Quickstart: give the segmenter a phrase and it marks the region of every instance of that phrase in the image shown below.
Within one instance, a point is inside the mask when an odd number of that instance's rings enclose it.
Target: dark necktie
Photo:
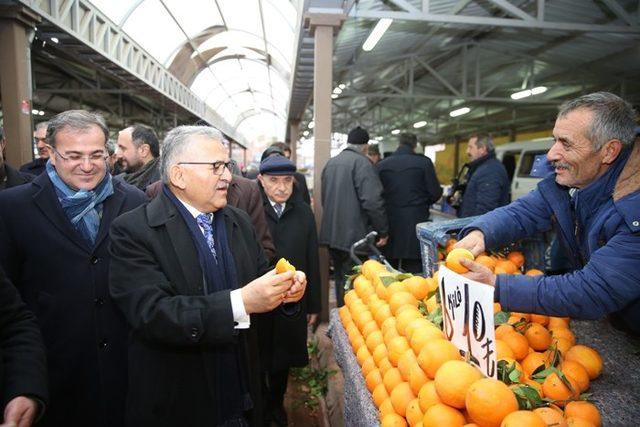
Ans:
[[[283,205],[279,203],[275,203],[274,206],[275,211],[279,219],[281,217],[283,210]]]
[[[215,247],[215,243],[213,235],[213,231],[211,214],[199,214],[196,219],[198,225],[203,231],[204,236],[208,246],[214,258],[217,263],[217,255]]]

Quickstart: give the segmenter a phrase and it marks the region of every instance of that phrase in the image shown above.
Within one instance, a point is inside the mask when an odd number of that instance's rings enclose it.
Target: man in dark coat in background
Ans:
[[[110,224],[117,216],[145,202],[145,195],[134,187],[111,178],[106,165],[108,130],[102,116],[80,110],[62,112],[52,119],[47,130],[47,142],[53,151],[46,171],[27,184],[0,192],[0,263],[39,322],[46,348],[49,369],[50,401],[41,425],[50,426],[121,426],[123,421],[126,386],[126,347],[127,333],[125,320],[113,305],[109,296],[107,279],[110,259],[107,248],[109,244],[108,231]]]
[[[6,145],[6,138],[5,140],[3,129],[0,127],[0,191],[9,188],[24,184],[32,181],[35,176],[18,171],[5,162],[4,157],[4,152]]]
[[[246,426],[251,416],[247,410],[259,410],[260,394],[257,356],[250,357],[254,314],[269,311],[283,304],[300,301],[307,282],[302,272],[276,274],[268,265],[247,214],[226,204],[227,189],[231,178],[228,150],[221,144],[222,134],[214,128],[202,126],[180,126],[169,132],[164,140],[160,170],[164,185],[161,193],[149,203],[118,218],[111,228],[111,249],[110,288],[112,296],[125,315],[131,329],[129,348],[129,388],[127,398],[126,425],[139,427],[212,426]],[[261,417],[254,412],[254,422],[261,422]]]
[[[422,273],[422,268],[419,243],[416,234],[416,224],[429,220],[429,213],[430,205],[437,201],[443,194],[432,162],[428,157],[415,153],[417,138],[415,134],[406,133],[399,136],[399,145],[394,154],[386,158],[376,165],[376,169],[380,177],[384,190],[383,194],[387,214],[389,221],[389,242],[384,248],[384,252],[393,266],[407,272],[416,273]]]
[[[159,168],[160,143],[153,129],[147,126],[138,124],[124,129],[118,133],[117,148],[115,154],[116,162],[122,166],[123,173],[119,177],[123,178],[126,182],[139,188],[144,191],[148,185],[160,179]]]
[[[506,170],[503,164],[496,158],[494,145],[491,136],[487,134],[476,134],[469,139],[466,152],[470,161],[467,165],[466,186],[463,194],[460,208],[458,212],[458,217],[465,217],[481,215],[509,203],[510,184]]]
[[[48,401],[46,362],[45,350],[40,331],[36,320],[32,313],[28,311],[15,288],[6,276],[4,271],[0,266],[0,347],[1,351],[0,366],[0,411],[3,407],[3,425],[11,425],[29,427],[44,411]]]
[[[39,157],[19,167],[21,172],[35,176],[41,175],[40,174],[45,171],[45,166],[50,156],[46,141],[46,133],[49,122],[41,122],[36,125],[36,128],[33,133],[33,138]]]
[[[287,307],[260,315],[257,320],[260,348],[261,365],[265,376],[265,419],[270,420],[281,426],[287,426],[287,418],[283,403],[290,367],[302,367],[308,365],[307,336],[307,325],[315,324],[320,308],[320,278],[317,236],[314,214],[308,204],[291,197],[293,191],[295,166],[291,161],[282,156],[271,156],[261,162],[259,179],[267,221],[276,246],[276,258],[284,257],[298,269],[306,272],[308,285],[306,294],[297,306]]]
[[[334,269],[337,305],[344,306],[344,288],[345,276],[350,274],[354,264],[349,255],[351,245],[364,237],[372,230],[378,233],[377,246],[382,247],[388,242],[388,223],[382,196],[382,184],[373,166],[365,154],[369,137],[368,132],[359,126],[349,132],[346,148],[339,154],[328,161],[322,172],[322,198],[323,212],[319,243],[328,246]]]
[[[305,176],[297,170],[293,175],[295,180],[293,194],[293,198],[300,198],[309,205],[311,204],[311,199]],[[261,162],[265,160],[268,157],[276,155],[283,156],[290,160],[291,151],[287,144],[281,142],[277,142],[268,147],[263,153],[261,157]]]

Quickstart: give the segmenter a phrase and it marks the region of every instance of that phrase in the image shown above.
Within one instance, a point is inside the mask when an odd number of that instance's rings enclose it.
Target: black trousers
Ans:
[[[284,398],[287,388],[289,373],[289,369],[288,369],[264,373],[263,393],[265,405],[265,425],[269,425],[273,422],[278,425],[286,424],[286,413],[284,410]]]
[[[344,305],[344,293],[345,295],[344,287],[346,280],[346,276],[352,275],[352,269],[355,264],[348,252],[332,248],[330,248],[329,251],[334,269],[334,275],[337,307],[340,307]]]

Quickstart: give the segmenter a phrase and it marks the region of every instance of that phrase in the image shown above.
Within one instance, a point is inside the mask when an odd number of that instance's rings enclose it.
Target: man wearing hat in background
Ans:
[[[348,145],[340,154],[328,161],[322,172],[322,196],[323,213],[319,243],[328,246],[334,269],[337,305],[341,307],[344,303],[344,276],[350,274],[353,263],[349,256],[349,251],[352,244],[361,239],[369,232],[373,230],[378,233],[377,247],[385,246],[388,238],[388,223],[382,196],[382,184],[372,164],[366,156],[369,133],[359,126],[350,131],[348,135]]]
[[[296,304],[287,304],[276,310],[256,316],[259,340],[265,407],[265,419],[281,426],[287,426],[287,418],[283,403],[290,367],[303,367],[308,364],[307,339],[307,325],[314,325],[320,310],[320,279],[317,236],[314,216],[309,205],[300,198],[291,197],[294,191],[296,166],[284,156],[267,156],[261,163],[258,179],[262,193],[264,210],[269,229],[274,240],[277,258],[283,257],[290,261],[297,269],[305,272],[307,276],[307,290],[303,298]]]

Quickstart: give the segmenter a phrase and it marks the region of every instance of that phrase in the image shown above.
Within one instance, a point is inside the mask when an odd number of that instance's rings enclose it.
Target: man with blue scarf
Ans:
[[[463,262],[471,271],[467,277],[495,286],[495,298],[506,311],[528,312],[581,319],[598,319],[610,314],[613,325],[640,335],[640,178],[637,173],[640,162],[640,145],[635,135],[636,115],[631,105],[611,93],[599,92],[582,96],[561,106],[553,132],[555,142],[547,156],[555,171],[539,183],[537,189],[509,205],[479,217],[460,233],[465,236],[456,246],[469,249],[476,255],[488,248],[495,248],[534,234],[554,228],[565,253],[570,255],[571,270],[568,274],[549,276],[493,275],[489,270],[473,262]]]
[[[163,187],[161,194],[149,203],[118,218],[111,227],[112,259],[110,274],[111,295],[123,312],[131,328],[129,351],[129,389],[127,399],[126,426],[240,426],[261,424],[259,363],[252,314],[271,311],[282,304],[298,302],[304,294],[307,279],[302,271],[277,274],[269,266],[248,214],[227,204],[227,193],[231,179],[229,152],[222,144],[222,134],[214,128],[202,126],[180,126],[168,133],[163,143],[160,165]]]
[[[96,114],[80,110],[62,112],[51,120],[46,130],[46,143],[51,154],[45,171],[28,184],[0,192],[0,264],[16,287],[30,310],[36,315],[45,342],[49,372],[50,399],[41,426],[119,426],[123,424],[126,387],[126,322],[112,302],[108,292],[109,240],[108,231],[111,223],[117,216],[142,204],[146,199],[143,193],[134,187],[111,177],[106,163],[108,131],[104,118]]]

